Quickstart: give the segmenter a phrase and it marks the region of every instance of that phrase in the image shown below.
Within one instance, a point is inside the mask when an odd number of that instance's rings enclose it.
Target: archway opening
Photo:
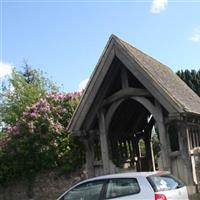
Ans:
[[[110,150],[110,157],[113,162],[118,168],[127,170],[144,171],[150,171],[155,170],[157,164],[154,159],[154,155],[159,153],[154,151],[153,152],[152,138],[157,134],[155,131],[155,122],[154,118],[150,112],[140,103],[133,99],[130,98],[123,101],[118,107],[113,115],[108,128],[108,138]],[[158,152],[160,150],[157,148]],[[155,138],[159,138],[158,136]]]

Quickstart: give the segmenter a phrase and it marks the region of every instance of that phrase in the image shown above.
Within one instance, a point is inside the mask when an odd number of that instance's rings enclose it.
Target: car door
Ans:
[[[59,199],[60,200],[100,200],[102,193],[103,188],[105,181],[103,180],[94,180],[96,181],[92,181],[81,184],[75,187],[70,190]]]
[[[153,200],[153,193],[151,190],[150,186],[142,180],[140,180],[137,178],[116,178],[108,180],[107,187],[105,191],[105,198],[103,199],[110,200],[131,200],[129,199],[134,200],[142,199]]]

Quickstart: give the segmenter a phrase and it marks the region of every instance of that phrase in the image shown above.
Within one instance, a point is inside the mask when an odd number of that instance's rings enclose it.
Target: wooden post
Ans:
[[[156,101],[156,107],[158,115],[159,115],[156,120],[157,125],[159,132],[160,141],[161,151],[162,168],[161,170],[170,171],[171,171],[171,168],[169,154],[169,145],[170,147],[168,140],[165,126],[163,116],[161,105]]]
[[[101,150],[102,160],[103,164],[103,168],[104,174],[109,174],[110,170],[109,163],[109,153],[108,148],[107,133],[105,119],[104,112],[105,111],[101,110],[98,115],[99,127],[100,138]]]
[[[144,138],[145,143],[146,155],[146,159],[148,167],[148,171],[152,171],[151,170],[155,171],[155,163],[154,159],[152,143],[151,136],[153,126],[154,122],[154,120],[152,116],[151,115],[150,121],[149,119],[148,126],[145,128],[144,133],[145,131]]]
[[[127,72],[125,68],[122,68],[121,73],[121,78],[122,88],[128,88],[129,87],[128,76]]]
[[[90,178],[95,176],[94,167],[94,148],[93,143],[91,138],[85,138],[81,140],[83,141],[86,151],[86,164],[87,178]]]
[[[153,171],[156,171],[155,161],[154,157],[153,144],[151,139],[150,141],[150,147],[151,153],[152,163]]]
[[[186,184],[190,186],[195,184],[194,183],[192,169],[191,158],[189,150],[190,150],[189,144],[188,131],[187,123],[185,122],[180,122],[179,125],[179,133],[178,131],[179,144],[181,155],[181,157],[186,169],[184,171],[184,166],[182,166],[182,177],[186,183]]]
[[[151,171],[153,168],[153,171],[155,171],[154,168],[155,166],[153,164],[154,162],[152,161],[154,161],[152,153],[152,149],[151,138],[147,137],[149,138],[145,138],[145,144],[146,156],[147,166],[148,164],[147,168],[148,166],[148,171]],[[147,134],[146,132],[145,134]]]
[[[139,142],[139,138],[137,138],[137,140],[135,142],[136,158],[136,167],[138,172],[142,171],[141,166],[141,159],[140,155]]]

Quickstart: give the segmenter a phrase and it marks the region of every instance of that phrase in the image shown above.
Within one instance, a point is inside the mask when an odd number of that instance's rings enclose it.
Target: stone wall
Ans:
[[[20,181],[12,184],[5,188],[4,187],[0,187],[0,200],[54,200],[58,198],[64,191],[72,185],[81,180],[80,176],[80,172],[73,173],[69,175],[58,175],[58,172],[54,171],[50,171],[52,172],[46,172],[41,174],[37,176],[35,180],[31,186],[25,182],[24,181]]]

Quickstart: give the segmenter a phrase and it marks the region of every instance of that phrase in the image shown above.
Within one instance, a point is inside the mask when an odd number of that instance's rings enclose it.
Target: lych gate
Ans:
[[[200,108],[200,98],[180,79],[167,67],[149,56],[113,35],[112,35],[92,75],[78,107],[73,117],[69,126],[69,130],[82,139],[85,146],[86,152],[86,169],[89,177],[105,174],[121,172],[126,170],[145,171],[151,171],[157,169],[170,171],[175,175],[181,178],[189,186],[200,185]],[[159,159],[154,159],[158,152],[153,152],[152,144],[152,140],[156,135],[160,144]]]

